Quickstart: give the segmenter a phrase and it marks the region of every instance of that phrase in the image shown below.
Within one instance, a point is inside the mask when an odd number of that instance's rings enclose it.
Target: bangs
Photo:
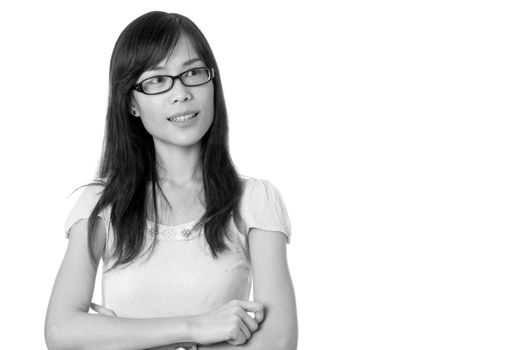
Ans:
[[[135,55],[137,60],[133,65],[136,71],[144,71],[152,69],[156,66],[163,60],[169,57],[183,33],[182,26],[171,18],[167,18],[167,20],[160,23],[158,21],[151,23],[146,22],[139,32],[135,33],[134,37],[136,42],[131,45],[136,51]]]
[[[148,19],[140,26],[138,26],[130,36],[129,50],[130,54],[129,70],[133,75],[138,76],[145,71],[153,69],[164,60],[169,58],[183,34],[196,51],[201,46],[196,44],[196,40],[190,28],[186,28],[186,23],[178,18],[166,17],[161,21],[157,18]],[[201,58],[203,56],[198,52]]]

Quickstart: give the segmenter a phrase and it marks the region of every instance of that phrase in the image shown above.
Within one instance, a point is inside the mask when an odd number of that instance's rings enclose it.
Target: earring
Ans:
[[[136,110],[132,110],[132,113],[135,117],[137,115],[137,111]]]

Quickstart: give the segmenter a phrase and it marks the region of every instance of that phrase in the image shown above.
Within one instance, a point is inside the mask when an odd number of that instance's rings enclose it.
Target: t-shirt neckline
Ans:
[[[193,224],[200,220],[198,219],[197,219],[184,223],[176,225],[172,225],[156,224],[160,227],[168,228],[172,228],[172,229],[185,227],[191,224]],[[148,219],[147,218],[147,222],[154,226],[154,222]]]

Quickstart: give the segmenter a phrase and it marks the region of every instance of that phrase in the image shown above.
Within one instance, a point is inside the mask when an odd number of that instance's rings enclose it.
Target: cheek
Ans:
[[[207,92],[207,96],[206,100],[207,102],[206,104],[207,108],[213,116],[214,114],[214,89],[212,88]]]
[[[148,121],[146,120],[151,119],[151,116],[154,115],[159,108],[155,98],[146,99],[146,95],[144,95],[136,99],[137,102],[136,107],[138,110],[143,121]]]
[[[144,101],[139,104],[138,108],[140,112],[140,118],[143,125],[147,132],[151,134],[159,133],[160,127],[163,121],[162,116],[164,112],[162,107],[160,103],[156,103],[152,98],[149,102]]]

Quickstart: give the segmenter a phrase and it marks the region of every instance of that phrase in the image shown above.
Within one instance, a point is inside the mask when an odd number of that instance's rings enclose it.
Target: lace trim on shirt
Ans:
[[[189,240],[197,238],[200,235],[201,231],[196,228],[195,229],[193,224],[185,226],[174,226],[158,225],[158,233],[157,235],[158,239],[164,239],[171,240],[169,239],[182,240]],[[147,232],[149,237],[152,238],[154,237],[154,230],[155,224],[147,220]]]

